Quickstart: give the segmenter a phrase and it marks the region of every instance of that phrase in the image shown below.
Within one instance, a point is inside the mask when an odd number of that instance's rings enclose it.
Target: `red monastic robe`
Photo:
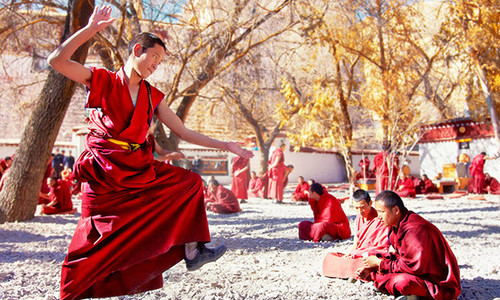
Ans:
[[[307,201],[308,199],[308,195],[309,194],[305,193],[309,191],[309,184],[305,181],[301,183],[303,184],[298,184],[293,194],[292,195],[292,200],[297,201]]]
[[[394,186],[399,170],[398,166],[399,164],[399,159],[391,155],[391,156],[385,151],[381,151],[374,157],[373,164],[373,171],[375,175],[376,179],[376,195],[378,195],[381,191],[385,190],[390,189]],[[392,175],[388,166],[388,165],[392,164]],[[388,177],[391,175],[391,178]]]
[[[241,156],[236,156],[233,161],[232,168],[232,183],[231,190],[238,199],[248,199],[248,191],[247,193],[249,178],[248,173],[249,175],[248,169],[242,172],[235,176],[235,172],[243,169],[249,165],[249,159],[240,157]]]
[[[263,187],[264,187],[262,179],[258,177],[250,179],[248,192],[248,196],[252,198],[263,198]]]
[[[351,250],[348,257],[342,257],[344,253],[328,253],[323,262],[323,274],[328,277],[345,278],[356,278],[356,270],[364,265],[362,258],[370,255],[385,254],[389,247],[389,241],[388,237],[389,227],[383,225],[382,221],[378,217],[377,211],[372,207],[368,216],[366,219],[358,215],[355,221],[356,234],[357,243],[355,248]]]
[[[210,196],[205,202],[211,202],[210,210],[216,213],[226,214],[233,213],[241,212],[242,211],[239,204],[238,199],[231,191],[225,188],[221,185],[219,185],[215,194],[215,197],[212,193]]]
[[[360,171],[357,175],[357,176],[356,180],[365,179],[367,179],[371,177],[371,175],[369,169],[370,161],[368,157],[364,157],[366,158],[360,160],[359,163]]]
[[[62,268],[61,299],[95,298],[137,293],[163,287],[162,273],[185,258],[184,244],[192,242],[209,242],[210,238],[203,198],[203,184],[200,176],[193,172],[154,160],[151,146],[145,140],[153,112],[165,95],[151,86],[151,104],[144,81],[140,85],[137,102],[134,108],[122,68],[116,73],[103,69],[92,68],[92,77],[86,107],[100,109],[90,111],[90,132],[87,136],[85,149],[75,164],[76,179],[84,183],[82,189],[82,212]],[[108,138],[141,145],[137,150],[125,149]]]
[[[396,186],[396,193],[401,197],[415,197],[416,195],[415,186],[414,188],[413,180],[409,177],[404,180],[399,180]]]
[[[486,180],[487,191],[488,189],[490,194],[495,194],[500,195],[500,183],[495,178],[491,177],[490,176],[490,180]]]
[[[41,214],[56,214],[65,212],[73,210],[73,206],[71,198],[71,194],[67,184],[62,180],[57,180],[55,187],[50,187],[49,198],[49,202],[57,201],[58,203],[53,206],[42,206]]]
[[[269,181],[268,186],[268,198],[275,199],[279,201],[283,201],[284,181],[284,174],[285,170],[284,157],[284,153],[280,148],[276,148],[273,152],[270,159],[268,164],[271,165],[277,160],[279,161],[278,165],[268,170]]]
[[[469,173],[472,178],[468,181],[468,192],[473,193],[480,194],[485,193],[486,186],[484,170],[484,163],[485,163],[483,154],[479,154],[474,157],[469,168]]]
[[[47,166],[45,171],[44,176],[42,180],[42,183],[40,192],[44,194],[48,194],[50,192],[50,188],[47,184],[47,180],[52,174],[53,173],[52,162],[50,161]],[[48,204],[49,202],[49,200],[42,197],[39,197],[38,204]]]
[[[421,186],[421,193],[423,194],[438,193],[439,190],[438,189],[434,183],[429,179],[426,179],[422,181]]]
[[[340,201],[332,195],[331,195],[326,192],[325,191],[318,201],[310,198],[309,203],[313,212],[314,218],[314,223],[309,221],[303,221],[299,223],[299,238],[305,240],[312,240],[315,242],[319,242],[324,235],[329,234],[334,239],[341,239],[341,240],[350,238],[351,232],[348,219],[343,210]]]
[[[6,172],[9,167],[7,164],[7,163],[4,158],[0,158],[0,168],[1,166],[0,173],[0,178],[2,177],[5,172]]]
[[[413,295],[440,300],[451,299],[457,299],[461,291],[459,267],[456,259],[447,242],[437,227],[413,212],[409,211],[402,218],[397,228],[391,227],[389,234],[391,246],[395,249],[394,253],[387,253],[383,258],[378,272],[372,272],[371,277],[376,287],[382,291],[386,291],[393,295],[398,294]]]

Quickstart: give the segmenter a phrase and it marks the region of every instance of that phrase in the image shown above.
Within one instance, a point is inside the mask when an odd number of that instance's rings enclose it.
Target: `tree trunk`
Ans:
[[[51,69],[44,86],[36,102],[32,113],[25,127],[21,138],[21,142],[16,152],[14,161],[4,187],[0,193],[0,223],[27,220],[32,219],[36,210],[41,183],[55,141],[75,89],[76,83]],[[87,21],[93,10],[94,0],[73,0],[69,6],[62,41],[68,38],[73,32],[86,25]],[[82,63],[86,60],[89,44],[87,43],[76,51],[72,59]]]

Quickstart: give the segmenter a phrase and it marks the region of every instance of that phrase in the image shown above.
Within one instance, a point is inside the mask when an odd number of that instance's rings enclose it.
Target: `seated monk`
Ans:
[[[416,195],[415,186],[414,188],[413,180],[406,175],[404,172],[400,173],[400,178],[397,183],[396,186],[396,193],[401,197],[415,197]]]
[[[47,194],[40,193],[40,196],[48,199],[49,203],[47,204],[42,204],[41,214],[56,214],[65,212],[73,210],[73,205],[71,199],[71,194],[69,189],[67,185],[63,180],[59,180],[55,177],[49,177],[47,180],[47,184],[50,189],[49,193]]]
[[[262,179],[256,175],[255,171],[251,171],[251,178],[249,182],[248,195],[248,197],[253,198],[263,198],[263,189],[264,185]]]
[[[306,182],[302,176],[298,176],[298,184],[294,192],[291,196],[291,200],[296,201],[307,201],[308,199],[309,184]]]
[[[485,173],[486,189],[489,194],[493,194],[500,195],[500,183],[493,177],[491,177],[489,173]]]
[[[438,193],[438,189],[434,183],[430,180],[426,174],[424,174],[423,173],[422,178],[420,189],[421,194],[427,194],[434,193]]]
[[[50,157],[47,164],[45,172],[43,177],[42,182],[41,188],[39,193],[40,195],[38,202],[38,204],[48,204],[49,202],[48,198],[42,196],[42,194],[47,194],[50,192],[50,188],[47,183],[48,182],[48,178],[53,175],[52,161],[52,157]]]
[[[457,299],[461,291],[459,268],[455,257],[443,235],[438,228],[417,214],[407,209],[399,195],[387,190],[380,193],[375,200],[374,206],[378,213],[379,217],[385,225],[390,227],[389,234],[390,244],[394,251],[390,251],[383,255],[369,256],[363,260],[365,265],[356,272],[360,278],[373,281],[376,288],[395,296],[417,296],[426,299]]]
[[[339,200],[326,192],[322,185],[318,183],[314,183],[310,186],[309,193],[309,203],[313,212],[315,222],[305,221],[300,222],[298,226],[299,230],[299,238],[303,240],[311,240],[315,242],[336,240],[342,240],[350,238],[351,232],[348,220],[342,208]]]
[[[229,190],[220,185],[217,180],[211,180],[208,185],[210,193],[205,200],[206,205],[206,209],[212,211],[216,213],[220,213],[225,214],[241,212],[241,209],[238,200],[234,194]]]
[[[355,225],[356,231],[354,237],[354,242],[347,254],[339,253],[328,253],[323,262],[323,273],[325,276],[339,278],[356,278],[356,270],[363,266],[363,262],[362,258],[370,255],[385,254],[389,247],[389,242],[388,237],[389,227],[385,226],[379,218],[376,210],[371,206],[372,202],[369,194],[366,190],[359,189],[353,193],[354,204],[357,214]]]
[[[8,156],[4,157],[6,158],[0,158],[0,179],[6,171],[11,167],[13,161],[12,157]]]

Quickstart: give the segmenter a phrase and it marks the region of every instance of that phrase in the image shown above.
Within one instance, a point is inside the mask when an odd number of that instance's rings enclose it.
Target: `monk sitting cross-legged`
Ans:
[[[308,199],[309,185],[304,179],[302,176],[298,176],[298,184],[294,192],[290,198],[294,201],[307,201]]]
[[[209,183],[209,189],[210,193],[205,200],[206,205],[207,209],[216,213],[226,214],[231,213],[236,213],[241,211],[241,209],[238,200],[232,191],[229,190],[220,185],[217,180],[211,180]]]
[[[348,220],[341,206],[340,201],[333,196],[327,193],[321,184],[317,183],[313,183],[310,187],[309,194],[309,203],[314,215],[314,222],[304,221],[300,222],[298,226],[299,230],[299,238],[303,240],[311,240],[315,242],[336,240],[341,240],[350,238],[351,232]]]
[[[401,197],[409,197],[413,198],[416,196],[416,192],[413,180],[404,173],[400,173],[400,178],[397,183],[396,188],[396,193]]]
[[[376,210],[371,206],[372,202],[369,194],[365,190],[359,189],[353,193],[354,206],[358,214],[355,221],[355,225],[356,231],[354,237],[354,242],[350,250],[347,254],[339,253],[328,253],[323,262],[323,274],[328,277],[345,278],[356,278],[356,270],[363,266],[363,262],[362,258],[371,255],[386,253],[389,247],[388,233],[389,227],[385,226],[379,218]]]
[[[358,277],[374,281],[375,287],[384,292],[397,296],[417,296],[423,299],[457,299],[461,291],[459,268],[456,259],[447,242],[438,228],[417,214],[407,209],[404,205],[402,199],[395,193],[387,190],[380,193],[375,200],[375,207],[381,220],[386,226],[390,226],[389,235],[390,243],[394,250],[382,255],[370,256],[364,259],[364,266],[357,271]]]
[[[49,177],[47,180],[47,184],[51,190],[47,195],[40,193],[40,197],[46,197],[50,203],[44,204],[42,206],[41,214],[56,214],[70,211],[74,208],[71,199],[71,194],[67,184],[62,180],[55,177]]]
[[[251,198],[263,198],[263,192],[264,184],[262,178],[258,177],[255,172],[256,171],[252,171],[251,174],[251,178],[249,182],[248,192],[248,196]]]

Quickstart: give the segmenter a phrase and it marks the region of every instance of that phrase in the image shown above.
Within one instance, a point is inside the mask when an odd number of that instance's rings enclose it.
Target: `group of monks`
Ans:
[[[439,229],[414,212],[408,210],[398,194],[390,190],[380,191],[373,203],[368,192],[360,189],[353,193],[354,206],[357,212],[353,246],[345,253],[336,252],[327,254],[323,261],[323,274],[328,277],[342,278],[351,280],[372,281],[377,289],[402,299],[411,299],[402,297],[420,297],[417,299],[456,299],[461,292],[460,275],[457,261],[447,242]],[[309,189],[309,203],[313,212],[314,222],[302,221],[298,226],[300,239],[316,241],[347,240],[351,235],[349,223],[339,201],[320,184],[314,182]]]
[[[402,197],[408,197],[412,198],[419,194],[432,194],[438,192],[438,188],[425,173],[420,179],[409,174],[409,168],[400,170],[398,156],[389,152],[389,146],[384,144],[384,150],[378,153],[374,158],[372,169],[369,172],[370,161],[366,156],[359,162],[360,170],[356,175],[356,180],[371,178],[375,175],[376,183],[376,194],[382,190],[387,189],[393,190]],[[469,173],[471,177],[468,182],[467,189],[468,193],[482,194],[486,193],[493,194],[500,194],[500,185],[498,181],[487,173],[484,173],[484,165],[486,160],[496,159],[492,157],[486,157],[486,153],[483,152],[474,157],[469,167]]]
[[[268,162],[268,171],[264,173],[260,172],[258,177],[255,171],[250,172],[249,159],[236,156],[233,160],[231,169],[232,179],[231,190],[241,202],[239,203],[245,203],[248,198],[257,198],[274,199],[278,203],[283,203],[283,198],[284,190],[288,183],[288,176],[294,169],[294,165],[285,165],[285,159],[283,151],[286,148],[284,143],[273,151]]]

